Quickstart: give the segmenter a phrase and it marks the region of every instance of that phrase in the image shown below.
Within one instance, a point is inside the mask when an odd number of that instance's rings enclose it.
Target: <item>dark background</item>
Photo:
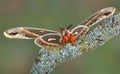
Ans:
[[[118,12],[120,9],[120,0],[0,0],[0,74],[29,74],[30,70],[31,70],[34,58],[36,58],[38,54],[39,48],[38,46],[34,44],[33,40],[25,40],[13,39],[9,39],[3,36],[4,29],[5,30],[9,28],[21,26],[35,27],[49,29],[59,31],[59,28],[68,26],[70,24],[76,24],[84,20],[84,19],[92,14],[97,11],[105,7],[110,7],[108,6],[116,7]],[[104,46],[100,47],[93,51],[82,55],[72,60],[59,65],[56,68],[51,74],[120,74],[120,57],[119,59],[120,53],[120,36],[116,36],[118,37],[115,37],[111,40],[107,42]]]

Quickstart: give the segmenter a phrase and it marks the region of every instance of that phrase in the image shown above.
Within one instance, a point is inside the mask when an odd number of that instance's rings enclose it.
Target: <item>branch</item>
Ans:
[[[60,47],[54,48],[41,48],[39,52],[39,55],[37,59],[35,59],[32,70],[31,69],[31,74],[50,74],[50,72],[52,72],[59,63],[62,63],[69,60],[73,59],[78,56],[82,54],[90,51],[93,50],[93,49],[103,45],[109,40],[117,35],[119,35],[120,31],[120,13],[117,14],[103,21],[102,24],[97,25],[95,28],[83,36],[79,38],[76,42],[74,46],[70,45],[72,44],[66,44],[65,46],[58,48]],[[48,49],[52,49],[53,50],[48,50]]]

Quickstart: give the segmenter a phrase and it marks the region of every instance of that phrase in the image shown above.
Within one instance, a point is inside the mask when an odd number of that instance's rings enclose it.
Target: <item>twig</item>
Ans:
[[[82,54],[90,51],[93,50],[93,49],[103,45],[109,40],[117,35],[119,35],[120,31],[120,13],[117,14],[103,21],[102,24],[97,25],[94,29],[89,32],[77,40],[74,46],[70,45],[72,44],[67,44],[64,46],[60,48],[52,48],[52,50],[48,50],[45,48],[41,48],[39,52],[39,55],[37,59],[35,59],[32,70],[31,69],[31,74],[50,74],[50,72],[52,72],[59,63],[62,63],[69,60],[73,59],[78,56]]]

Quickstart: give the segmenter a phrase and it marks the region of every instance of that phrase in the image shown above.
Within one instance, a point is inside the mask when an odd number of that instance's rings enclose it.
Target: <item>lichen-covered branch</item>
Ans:
[[[31,74],[50,74],[50,72],[54,70],[56,66],[60,63],[73,59],[78,56],[82,54],[90,51],[100,46],[104,45],[107,41],[116,36],[119,35],[120,31],[120,13],[117,14],[103,21],[92,30],[90,31],[86,34],[79,38],[76,42],[74,46],[70,45],[72,44],[67,44],[61,47],[54,48],[54,47],[49,50],[48,49],[50,48],[41,48],[39,52],[39,55],[37,59],[35,59],[32,70],[31,69]]]

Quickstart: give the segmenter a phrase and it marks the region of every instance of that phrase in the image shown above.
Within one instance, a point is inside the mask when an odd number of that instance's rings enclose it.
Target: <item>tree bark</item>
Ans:
[[[81,37],[76,41],[74,46],[73,46],[69,43],[63,46],[57,47],[44,47],[39,50],[39,55],[37,59],[36,58],[33,64],[33,67],[31,71],[31,74],[50,74],[55,68],[59,63],[62,63],[69,60],[73,59],[78,56],[82,54],[90,51],[93,50],[98,47],[104,45],[107,41],[116,36],[119,35],[120,31],[120,13],[118,13],[106,19],[100,23],[86,34]]]

